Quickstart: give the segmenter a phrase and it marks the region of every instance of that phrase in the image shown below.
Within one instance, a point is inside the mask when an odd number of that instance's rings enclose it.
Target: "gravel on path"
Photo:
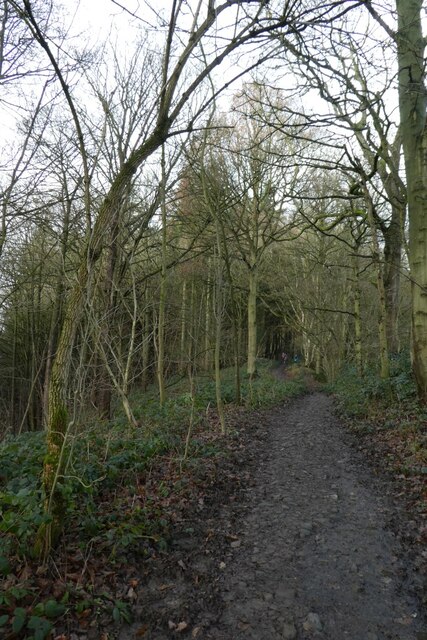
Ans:
[[[362,453],[357,451],[333,411],[333,400],[323,393],[316,392],[274,410],[252,414],[251,419],[260,422],[249,430],[245,446],[237,442],[237,453],[230,458],[211,490],[176,532],[167,560],[153,565],[151,577],[138,598],[139,617],[134,624],[121,630],[118,639],[166,640],[176,638],[207,640],[427,640],[427,626],[413,588],[419,579],[407,553],[388,524],[396,515],[396,505],[387,495],[387,483],[375,476]]]
[[[247,487],[248,510],[242,522],[232,560],[225,569],[221,587],[224,608],[216,623],[202,636],[214,640],[232,640],[240,638],[264,640],[324,638],[330,640],[383,640],[387,639],[412,640],[427,638],[416,599],[410,594],[411,568],[405,563],[405,554],[386,523],[391,507],[386,497],[378,491],[378,483],[364,462],[346,442],[346,437],[333,414],[332,400],[324,394],[316,393],[297,401],[283,410],[270,414],[267,425],[266,457],[262,457],[252,485]]]

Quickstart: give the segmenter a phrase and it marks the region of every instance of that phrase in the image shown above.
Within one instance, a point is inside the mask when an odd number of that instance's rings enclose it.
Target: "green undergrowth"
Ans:
[[[415,383],[412,375],[410,362],[408,354],[403,354],[390,359],[390,380],[382,380],[375,371],[367,371],[362,378],[358,377],[356,370],[350,367],[344,369],[339,377],[329,389],[334,395],[341,414],[347,417],[347,421],[352,431],[365,440],[365,449],[377,459],[377,463],[397,477],[405,479],[406,488],[414,493],[414,501],[419,511],[427,511],[422,489],[427,475],[427,408],[418,403]]]
[[[62,554],[68,554],[68,567],[90,547],[92,555],[99,554],[113,563],[119,563],[127,553],[146,555],[166,547],[168,538],[168,522],[165,513],[173,501],[178,501],[188,488],[184,470],[208,464],[208,459],[222,454],[222,446],[215,417],[215,384],[211,375],[194,378],[193,395],[186,379],[177,380],[168,387],[168,400],[160,409],[155,388],[146,393],[134,392],[131,399],[134,414],[140,424],[138,428],[130,427],[119,408],[114,419],[107,423],[84,424],[69,434],[65,452],[66,468],[58,483],[65,504]],[[88,594],[69,598],[72,591],[65,589],[60,595],[47,592],[42,598],[35,573],[31,580],[30,566],[34,572],[37,564],[31,553],[36,530],[46,518],[42,508],[41,470],[45,451],[44,433],[29,433],[5,439],[0,446],[0,629],[19,637],[42,639],[49,636],[55,619],[73,612],[75,616]],[[302,375],[286,381],[272,375],[270,361],[260,361],[256,378],[252,382],[242,373],[241,395],[243,408],[248,409],[272,406],[304,392],[305,384]],[[226,369],[223,373],[222,390],[226,410],[235,408],[234,372]],[[109,605],[114,619],[126,616],[126,608],[107,597],[105,606]],[[190,423],[191,437],[185,448]]]
[[[147,423],[161,424],[163,428],[173,428],[178,424],[186,425],[192,405],[194,400],[194,409],[201,419],[208,408],[216,408],[216,396],[215,381],[212,374],[201,374],[194,379],[194,396],[190,394],[188,378],[178,378],[170,383],[168,389],[168,397],[162,409],[159,408],[158,398],[156,389],[143,393],[134,392],[131,403],[136,407],[134,412],[137,419]],[[249,409],[263,408],[273,406],[288,398],[297,396],[306,390],[304,375],[295,375],[292,379],[284,380],[272,375],[272,364],[270,360],[260,359],[257,363],[257,376],[251,381],[242,369],[241,374],[241,405]],[[234,405],[236,396],[235,381],[235,373],[233,368],[228,368],[222,371],[221,380],[222,399],[225,405]]]
[[[405,411],[409,409],[416,411],[420,409],[417,401],[416,386],[412,375],[410,362],[408,354],[401,354],[390,359],[390,378],[386,380],[380,378],[378,371],[369,367],[361,378],[358,374],[355,367],[347,365],[343,368],[335,382],[328,386],[328,390],[335,395],[338,405],[342,411],[348,415],[356,417],[365,417],[385,408],[393,406]]]

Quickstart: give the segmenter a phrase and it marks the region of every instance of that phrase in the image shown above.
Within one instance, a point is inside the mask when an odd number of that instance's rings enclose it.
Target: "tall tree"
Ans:
[[[396,0],[398,16],[397,49],[399,73],[399,105],[408,195],[409,237],[409,261],[412,286],[412,323],[413,367],[420,400],[427,405],[427,126],[426,115],[427,111],[426,64],[424,54],[427,42],[427,38],[423,36],[421,14],[424,4],[423,0]]]
[[[201,2],[197,7],[192,24],[179,53],[176,49],[181,41],[180,20],[187,4],[180,0],[174,0],[165,36],[161,76],[162,80],[160,90],[153,105],[153,116],[143,140],[129,155],[117,172],[99,209],[88,240],[87,249],[65,309],[63,325],[52,370],[49,389],[48,448],[44,466],[43,481],[46,498],[46,510],[52,517],[51,521],[40,529],[36,545],[37,552],[45,556],[49,551],[61,528],[63,509],[61,497],[57,484],[61,471],[62,453],[68,429],[67,392],[72,353],[76,334],[82,315],[93,268],[102,254],[104,243],[117,210],[121,207],[135,174],[149,157],[164,143],[178,123],[178,130],[182,130],[179,120],[197,89],[209,75],[228,55],[247,42],[263,36],[270,29],[259,22],[264,9],[264,2],[254,4],[248,0],[230,0],[215,8],[211,1],[205,7]],[[84,168],[86,214],[90,211],[89,173],[83,135],[78,114],[69,88],[49,44],[49,39],[35,17],[29,0],[23,0],[22,4],[13,1],[13,5],[29,27],[31,34],[44,50],[56,72],[73,117],[77,132]],[[184,70],[188,70],[203,40],[222,15],[243,5],[247,8],[246,16],[236,24],[236,33],[219,49],[214,50],[203,69],[185,78]],[[186,130],[191,129],[196,116],[190,113],[184,126]],[[288,18],[282,16],[278,23],[287,26]]]
[[[406,178],[409,226],[409,265],[410,269],[412,306],[411,319],[413,371],[417,386],[419,399],[423,404],[427,404],[427,219],[427,131],[426,120],[427,100],[425,51],[427,44],[427,37],[423,35],[422,20],[423,0],[396,0],[397,18],[397,30],[393,29],[380,11],[369,0],[364,1],[368,10],[385,30],[389,37],[397,46],[399,109]]]
[[[99,204],[93,197],[90,158],[87,149],[87,138],[76,103],[78,99],[61,66],[67,47],[64,41],[57,48],[45,20],[39,20],[34,10],[35,3],[30,0],[6,0],[27,27],[29,35],[43,50],[56,75],[74,124],[80,157],[86,221],[86,241],[82,260],[64,308],[62,328],[52,369],[49,387],[47,453],[44,466],[43,480],[46,499],[46,509],[52,518],[48,525],[41,528],[37,548],[42,553],[47,553],[61,526],[62,508],[58,482],[62,472],[61,460],[68,427],[67,394],[75,340],[87,301],[91,294],[95,269],[102,255],[119,211],[121,211],[135,177],[145,165],[148,158],[158,150],[170,136],[179,136],[185,131],[193,130],[212,98],[193,100],[205,81],[226,58],[247,44],[251,44],[252,61],[247,63],[248,68],[259,65],[272,54],[277,45],[268,37],[275,28],[290,36],[306,30],[308,24],[321,24],[338,17],[360,3],[360,0],[329,1],[319,6],[317,2],[297,3],[290,1],[272,7],[267,0],[226,0],[220,5],[211,0],[189,3],[185,0],[172,0],[168,21],[159,16],[158,32],[163,36],[162,59],[157,72],[160,82],[152,97],[150,117],[145,120],[138,134],[138,143],[127,154],[107,185]],[[217,92],[230,83],[221,84]],[[52,3],[46,3],[48,10]]]
[[[329,24],[317,37],[315,41],[305,40],[296,46],[286,39],[286,55],[298,75],[303,77],[302,91],[307,91],[308,87],[317,92],[322,100],[322,108],[305,109],[304,117],[305,121],[323,125],[322,136],[318,136],[318,156],[324,161],[326,150],[333,144],[338,152],[330,166],[332,172],[336,171],[338,162],[353,168],[355,174],[363,173],[363,182],[372,195],[379,195],[386,206],[381,207],[381,216],[376,208],[372,212],[373,223],[382,236],[379,260],[383,263],[386,313],[385,321],[387,340],[391,352],[399,351],[398,332],[398,321],[401,263],[406,211],[406,189],[400,171],[401,133],[394,115],[395,108],[393,99],[394,75],[390,65],[393,44],[378,39],[378,29],[371,19],[367,21],[364,32],[360,32],[360,13],[356,12],[354,16],[342,21],[339,29]]]

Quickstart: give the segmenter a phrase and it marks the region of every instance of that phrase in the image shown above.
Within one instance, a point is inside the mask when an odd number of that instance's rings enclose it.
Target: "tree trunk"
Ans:
[[[100,418],[104,420],[111,420],[112,387],[111,380],[108,370],[103,361],[103,357],[108,358],[111,330],[113,322],[113,315],[116,304],[115,285],[115,278],[118,256],[119,212],[116,212],[112,225],[110,236],[110,244],[107,250],[106,262],[103,277],[104,282],[101,300],[101,315],[105,319],[101,324],[102,329],[97,341],[99,350],[103,353],[99,362],[99,373],[96,377],[95,386],[96,384],[94,403],[96,407]]]
[[[16,377],[17,347],[18,328],[17,315],[17,311],[15,308],[14,315],[14,330],[12,350],[12,361],[11,380],[10,403],[11,408],[10,417],[10,423],[14,434],[16,431],[15,419],[16,385]]]
[[[401,255],[402,251],[403,227],[405,215],[405,210],[392,205],[392,219],[388,228],[383,230],[384,238],[384,283],[386,307],[386,327],[388,348],[390,353],[399,353],[398,320],[400,289]]]
[[[421,15],[424,0],[396,0],[398,16],[398,33],[399,105],[408,194],[409,237],[409,262],[412,286],[412,336],[413,368],[420,401],[427,405],[427,135],[426,120],[427,94],[425,84],[425,63],[424,59],[425,41],[422,30]]]
[[[217,408],[221,429],[221,433],[225,434],[226,431],[223,398],[222,400],[221,377],[220,359],[221,347],[222,327],[223,307],[223,275],[222,246],[219,228],[219,222],[216,220],[216,237],[217,245],[216,268],[215,306],[215,319],[216,323],[215,330],[215,352],[214,356],[215,364],[215,376],[216,398]]]
[[[187,358],[186,344],[187,330],[187,283],[185,279],[182,285],[181,310],[181,324],[180,347],[180,356],[179,369],[182,374],[186,370]]]
[[[242,325],[240,315],[234,318],[233,323],[233,338],[235,342],[234,352],[235,369],[235,373],[234,377],[235,383],[235,401],[237,405],[240,405],[242,400],[241,395],[241,384],[240,363],[240,359],[242,339]]]
[[[249,289],[247,315],[248,315],[248,344],[247,367],[247,371],[249,378],[253,378],[256,374],[257,339],[257,319],[256,315],[257,295],[257,269],[255,264],[249,269]]]
[[[356,259],[353,269],[354,275],[353,307],[355,336],[355,357],[356,367],[359,377],[363,376],[362,340],[361,308],[361,294],[359,274],[359,266]]]
[[[205,334],[204,357],[204,367],[205,371],[209,371],[211,367],[211,338],[210,334],[211,318],[212,309],[211,308],[211,289],[210,274],[211,270],[210,263],[210,259],[208,259],[207,278],[206,287],[205,310]]]
[[[165,319],[166,297],[167,259],[166,207],[166,179],[165,156],[164,144],[162,147],[161,164],[161,214],[162,228],[161,237],[162,241],[161,250],[161,277],[159,299],[158,334],[157,365],[157,373],[159,393],[159,399],[160,407],[163,407],[166,400],[164,366],[165,342]]]
[[[42,475],[46,515],[51,516],[50,523],[40,525],[35,545],[35,551],[41,557],[46,557],[57,538],[61,530],[64,513],[63,500],[57,488],[57,479],[62,473],[62,454],[68,431],[68,416],[67,399],[69,376],[76,333],[80,324],[94,266],[99,259],[116,213],[121,207],[131,181],[137,169],[163,142],[164,133],[156,129],[150,138],[130,156],[112,183],[108,193],[101,206],[73,287],[67,302],[56,354],[52,367],[48,398],[47,451]]]
[[[386,296],[384,284],[383,267],[380,255],[380,248],[377,235],[377,229],[374,222],[373,207],[373,203],[367,188],[365,184],[364,190],[365,192],[365,201],[367,209],[367,215],[372,237],[372,257],[376,272],[377,287],[379,308],[378,317],[378,328],[380,359],[380,375],[382,379],[388,379],[390,374],[389,367],[389,357],[386,326]]]
[[[189,317],[187,337],[188,342],[187,347],[187,361],[192,367],[194,373],[196,365],[195,358],[195,353],[197,348],[196,335],[197,334],[196,327],[195,300],[195,284],[194,279],[192,279],[190,292],[189,309]]]
[[[149,377],[149,362],[150,352],[151,330],[151,317],[148,302],[147,291],[144,296],[145,307],[142,316],[142,340],[143,344],[142,349],[142,367],[141,386],[144,392],[147,389]]]

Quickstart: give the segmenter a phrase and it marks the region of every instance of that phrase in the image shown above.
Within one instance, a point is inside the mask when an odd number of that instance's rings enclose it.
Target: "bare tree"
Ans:
[[[160,72],[161,82],[153,106],[152,116],[147,124],[147,130],[136,147],[132,149],[114,176],[92,222],[91,178],[85,139],[75,99],[53,51],[49,33],[35,15],[30,0],[7,0],[30,30],[32,37],[44,51],[57,77],[72,116],[80,149],[85,199],[85,210],[90,231],[83,260],[77,273],[76,280],[65,307],[63,324],[55,359],[52,366],[49,394],[48,447],[43,477],[47,511],[52,515],[52,521],[40,530],[36,547],[41,554],[46,554],[60,529],[62,506],[57,484],[61,471],[61,456],[67,432],[68,420],[66,396],[74,342],[90,287],[94,267],[100,258],[117,212],[122,206],[136,173],[140,171],[148,158],[171,136],[176,136],[193,129],[213,96],[193,107],[190,103],[203,83],[226,58],[247,44],[261,45],[249,66],[257,66],[270,55],[275,46],[268,36],[275,29],[281,29],[287,35],[305,30],[310,22],[324,22],[340,16],[357,4],[357,0],[336,3],[332,1],[318,8],[317,3],[297,6],[291,1],[272,9],[265,0],[227,0],[217,5],[211,0],[194,4],[190,24],[188,18],[188,3],[183,0],[173,0],[168,22],[158,26],[162,36],[163,55]],[[203,42],[203,65],[199,56]]]

